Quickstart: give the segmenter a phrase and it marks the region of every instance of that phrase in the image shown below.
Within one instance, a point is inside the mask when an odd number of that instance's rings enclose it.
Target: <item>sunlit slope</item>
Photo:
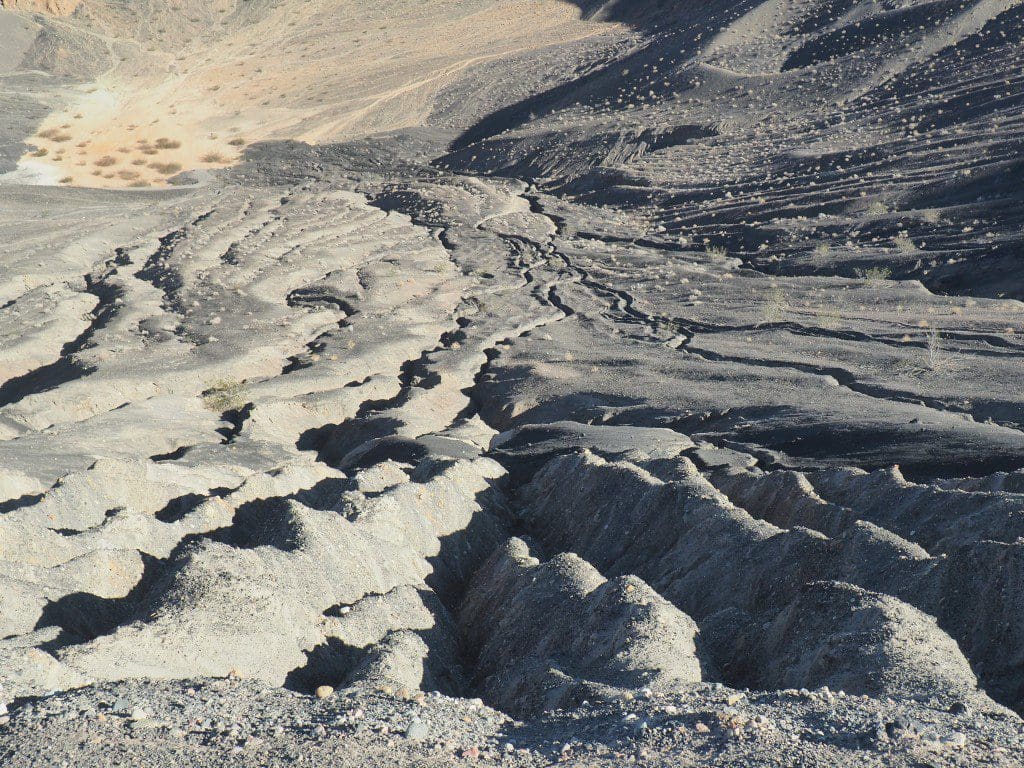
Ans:
[[[556,0],[389,1],[335,0],[236,3],[154,2],[142,9],[106,0],[92,0],[83,4],[61,27],[72,38],[108,46],[113,67],[94,82],[83,84],[67,108],[45,120],[23,162],[35,168],[43,178],[68,184],[111,187],[161,184],[182,170],[222,167],[234,161],[247,143],[268,138],[292,138],[313,142],[333,141],[420,124],[430,109],[432,95],[470,65],[578,38],[608,29],[608,24],[582,21],[578,6]]]

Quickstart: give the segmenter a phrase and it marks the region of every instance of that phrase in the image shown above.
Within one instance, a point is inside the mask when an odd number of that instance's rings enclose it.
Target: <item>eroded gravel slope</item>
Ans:
[[[456,756],[527,765],[564,761],[830,765],[1015,764],[1024,705],[1024,463],[1019,186],[1021,5],[1014,3],[778,3],[747,7],[620,4],[584,8],[630,29],[476,65],[438,94],[424,126],[343,144],[259,143],[240,165],[201,184],[158,192],[0,186],[4,265],[0,312],[0,684],[11,709],[0,742],[11,764],[283,764],[299,757],[353,764],[445,764]],[[4,75],[4,98],[25,83],[18,71]],[[340,690],[322,701],[307,695],[324,685]]]

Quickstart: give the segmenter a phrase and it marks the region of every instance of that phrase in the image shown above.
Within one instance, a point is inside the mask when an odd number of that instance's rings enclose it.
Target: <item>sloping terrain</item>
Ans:
[[[41,32],[25,58],[25,66],[56,71],[84,81],[67,90],[64,107],[51,113],[39,127],[24,158],[25,167],[50,182],[108,188],[163,186],[184,168],[207,170],[233,163],[249,143],[269,138],[332,141],[419,124],[429,113],[433,95],[471,65],[593,35],[605,26],[581,22],[575,9],[559,0],[482,0],[423,3],[404,0],[370,3],[353,0],[319,0],[300,4],[275,0],[223,1],[187,0],[175,3],[88,2],[64,22],[43,17]]]
[[[1024,123],[1024,5],[1016,2],[525,2],[147,4],[85,0],[67,17],[0,10],[0,99],[12,116],[0,118],[0,375],[0,693],[0,752],[11,765],[114,764],[121,753],[143,765],[285,765],[306,754],[354,765],[447,764],[457,756],[514,765],[581,764],[1017,765],[1024,708],[1024,225],[1020,177]]]

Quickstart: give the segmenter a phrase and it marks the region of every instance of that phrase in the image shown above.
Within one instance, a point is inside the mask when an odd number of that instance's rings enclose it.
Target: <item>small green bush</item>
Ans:
[[[244,383],[233,379],[222,379],[214,382],[202,393],[203,405],[210,410],[221,413],[228,411],[241,409],[247,403],[246,389]]]

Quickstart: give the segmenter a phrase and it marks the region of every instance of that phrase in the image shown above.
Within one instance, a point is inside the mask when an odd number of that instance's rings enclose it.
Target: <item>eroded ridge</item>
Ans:
[[[1024,702],[1024,406],[1020,267],[1020,2],[772,2],[740,8],[640,2],[561,4],[539,43],[465,61],[398,94],[334,93],[352,112],[309,115],[319,145],[277,140],[236,146],[237,168],[181,177],[175,189],[121,191],[22,185],[23,173],[0,189],[0,655],[1,750],[51,732],[80,745],[119,723],[154,750],[184,732],[169,766],[213,745],[244,765],[294,763],[298,746],[334,759],[345,742],[383,762],[477,757],[522,766],[591,759],[772,764],[1014,765]],[[126,9],[88,0],[66,18],[0,15],[19,54],[0,58],[3,101],[58,99],[57,51],[89,58],[97,21]],[[210,37],[211,49],[296,15],[282,62],[300,51],[309,20],[287,1],[232,7]],[[146,54],[147,25],[137,19],[115,73],[160,60],[168,39]],[[480,1],[452,18],[473,28],[514,7]],[[25,135],[18,120],[0,127],[0,163],[19,156]],[[349,124],[402,130],[338,140]]]
[[[399,199],[392,182],[368,198],[324,186],[226,190],[201,214],[141,236],[52,298],[51,333],[81,306],[93,307],[86,321],[66,332],[60,377],[18,371],[4,415],[7,428],[4,514],[5,688],[19,696],[101,680],[236,675],[302,688],[360,682],[481,697],[519,716],[618,695],[623,689],[671,690],[707,681],[764,689],[829,687],[852,694],[1021,706],[1016,579],[1022,508],[1014,472],[969,480],[907,480],[898,469],[779,469],[780,452],[749,453],[697,426],[692,437],[656,409],[659,394],[614,408],[591,367],[592,393],[504,406],[504,380],[579,388],[571,371],[596,350],[551,354],[524,380],[516,357],[579,335],[608,334],[639,357],[653,351],[667,365],[716,363],[656,336],[638,301],[584,266],[519,183],[450,177],[415,184]],[[8,302],[14,312],[48,289],[35,287]],[[97,434],[132,435],[97,452]],[[678,329],[690,333],[702,320],[681,316]]]

